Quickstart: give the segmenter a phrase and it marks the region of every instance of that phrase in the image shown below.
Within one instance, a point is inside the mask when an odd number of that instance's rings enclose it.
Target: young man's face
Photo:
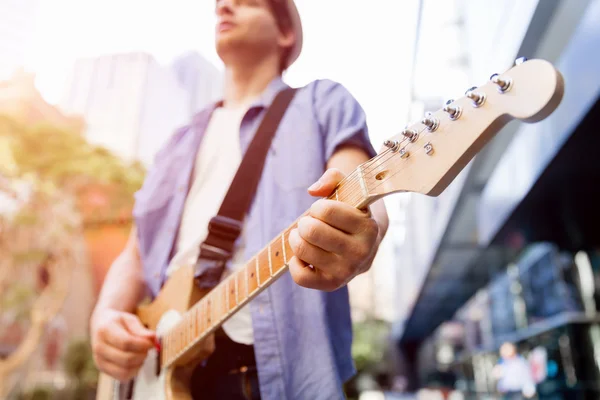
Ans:
[[[285,35],[280,30],[268,0],[216,0],[216,12],[217,16],[216,33],[216,51],[225,63],[230,59],[244,55],[244,57],[263,57],[267,54],[280,52],[282,48],[290,45],[289,34]]]

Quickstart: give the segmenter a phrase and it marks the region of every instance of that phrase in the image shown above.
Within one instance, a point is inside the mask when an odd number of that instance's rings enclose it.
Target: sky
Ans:
[[[351,91],[365,109],[373,141],[377,143],[399,131],[407,123],[408,93],[416,24],[416,0],[296,0],[304,27],[304,48],[299,59],[286,74],[285,79],[289,84],[296,86],[305,84],[314,79],[327,78],[340,82]],[[53,0],[40,0],[30,49],[25,67],[37,74],[36,85],[48,102],[56,103],[60,98],[70,67],[77,58],[120,52],[141,51],[150,53],[161,63],[169,63],[174,57],[191,50],[196,50],[219,68],[223,66],[214,49],[214,0],[208,0]]]

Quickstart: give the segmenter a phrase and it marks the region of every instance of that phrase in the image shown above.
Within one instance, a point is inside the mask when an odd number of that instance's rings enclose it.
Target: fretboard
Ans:
[[[293,252],[288,242],[289,232],[297,226],[297,219],[242,267],[238,269],[225,278],[221,282],[184,314],[182,320],[162,337],[162,364],[168,367],[196,344],[212,333],[236,312],[265,289],[287,270],[289,261],[293,256]],[[334,200],[342,201],[357,207],[363,204],[365,198],[364,183],[360,167],[355,172],[344,179],[337,188],[328,198]]]

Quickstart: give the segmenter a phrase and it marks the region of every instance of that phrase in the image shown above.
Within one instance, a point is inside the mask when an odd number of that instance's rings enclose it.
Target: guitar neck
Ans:
[[[296,227],[298,219],[269,243],[257,254],[242,267],[238,269],[224,279],[189,310],[183,316],[182,320],[162,337],[162,364],[169,367],[196,344],[213,332],[241,308],[279,278],[287,270],[289,261],[294,255],[288,241],[290,231]],[[365,189],[362,165],[342,181],[328,199],[341,201],[359,208],[363,208],[369,203]],[[307,211],[302,216],[307,215]]]
[[[409,125],[401,132],[384,142],[386,149],[370,160],[360,166],[343,180],[329,198],[362,208],[382,197],[399,192],[412,192],[435,196],[442,192],[483,146],[510,120],[515,118],[528,122],[536,122],[549,116],[561,101],[564,91],[562,75],[548,62],[541,60],[532,60],[518,64],[502,74],[494,74],[490,80],[482,86],[469,89],[463,98],[453,101],[449,101],[444,108],[428,115],[420,121]],[[297,226],[297,220],[275,238],[245,265],[224,280],[189,310],[178,324],[163,337],[162,365],[171,365],[257,295],[265,289],[286,271],[293,254],[288,241],[290,231]]]

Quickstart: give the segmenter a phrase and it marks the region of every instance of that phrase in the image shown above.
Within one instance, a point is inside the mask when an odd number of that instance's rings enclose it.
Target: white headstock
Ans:
[[[444,108],[425,117],[421,122],[411,125],[401,133],[387,140],[381,152],[375,157],[360,167],[370,201],[394,192],[409,191],[435,196],[439,195],[485,144],[511,119],[518,119],[527,122],[536,122],[545,118],[555,110],[562,99],[564,88],[562,75],[549,62],[542,60],[530,60],[521,63],[501,74],[492,76],[489,82],[479,87],[470,89],[465,96],[448,104]]]

